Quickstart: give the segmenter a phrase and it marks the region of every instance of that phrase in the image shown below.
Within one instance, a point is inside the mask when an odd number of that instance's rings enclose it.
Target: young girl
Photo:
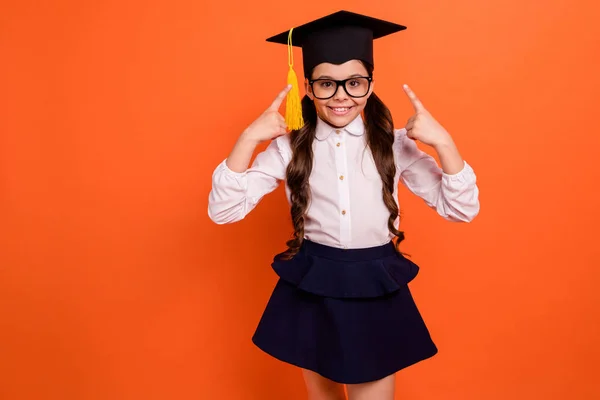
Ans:
[[[310,399],[345,399],[344,383],[351,400],[394,399],[394,372],[437,354],[437,349],[406,285],[416,276],[419,267],[400,253],[397,247],[404,236],[399,229],[398,182],[402,183],[447,220],[469,222],[479,213],[478,189],[473,169],[462,159],[449,134],[431,115],[408,86],[403,87],[415,110],[403,129],[395,130],[390,112],[374,92],[372,43],[374,39],[405,29],[403,26],[352,13],[341,11],[273,37],[269,41],[302,47],[306,94],[302,101],[302,118],[294,120],[291,86],[286,87],[260,117],[243,132],[230,154],[214,171],[212,188],[209,198],[209,216],[218,224],[240,221],[283,180],[290,205],[294,233],[286,251],[275,256],[272,266],[279,278],[253,337],[254,344],[272,356],[302,369]],[[432,146],[440,157],[441,169],[431,156],[418,149],[415,141]],[[253,152],[259,143],[271,140],[269,144],[248,169]],[[287,95],[287,122],[278,110]]]

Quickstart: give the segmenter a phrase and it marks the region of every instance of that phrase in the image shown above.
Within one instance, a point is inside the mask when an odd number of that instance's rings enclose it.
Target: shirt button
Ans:
[[[338,147],[342,146],[341,145],[341,143],[339,142],[335,145]]]
[[[340,134],[341,132],[341,130],[337,129],[335,130],[336,134]]]
[[[346,214],[346,210],[342,210],[341,214],[342,212],[342,215],[345,215]]]
[[[344,179],[344,176],[342,175],[340,175],[339,179],[342,180]]]

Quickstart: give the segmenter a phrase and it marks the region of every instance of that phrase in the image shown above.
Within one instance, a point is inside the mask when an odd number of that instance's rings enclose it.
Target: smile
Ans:
[[[327,107],[336,115],[344,115],[348,113],[353,107]]]

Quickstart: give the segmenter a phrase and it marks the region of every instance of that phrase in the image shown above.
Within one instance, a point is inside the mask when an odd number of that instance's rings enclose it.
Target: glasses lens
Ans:
[[[318,80],[313,83],[313,90],[315,97],[320,98],[328,98],[334,95],[336,88],[336,83],[332,80]]]
[[[369,88],[369,80],[365,78],[358,77],[347,80],[345,86],[346,90],[351,96],[356,97],[361,97],[365,96],[368,92]]]

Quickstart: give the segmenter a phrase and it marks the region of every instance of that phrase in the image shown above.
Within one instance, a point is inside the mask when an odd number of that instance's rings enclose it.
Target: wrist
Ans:
[[[248,130],[245,130],[240,136],[238,140],[243,145],[256,147],[257,146],[261,143],[261,140],[252,135],[252,131]]]
[[[440,139],[440,140],[433,144],[434,149],[439,152],[444,150],[453,148],[455,145],[450,135],[444,135],[444,137]]]

